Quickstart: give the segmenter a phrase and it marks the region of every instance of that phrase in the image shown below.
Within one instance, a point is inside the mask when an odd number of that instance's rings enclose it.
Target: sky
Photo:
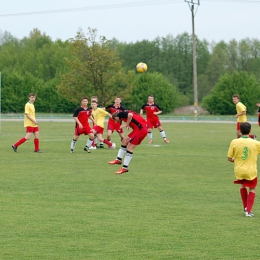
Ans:
[[[176,36],[185,32],[192,34],[192,20],[190,6],[185,0],[77,0],[71,1],[67,0],[9,0],[0,2],[0,35],[6,30],[19,39],[29,36],[30,31],[36,28],[50,37],[53,41],[60,39],[64,41],[70,38],[74,38],[80,27],[87,34],[88,27],[97,29],[99,36],[104,36],[108,39],[115,38],[121,42],[127,43],[145,40],[151,41],[158,37],[165,37],[168,35]],[[200,0],[200,5],[195,4],[195,32],[200,40],[205,39],[210,42],[214,41],[218,42],[222,40],[228,42],[233,39],[239,40],[247,38],[255,38],[260,40],[260,32],[259,28],[260,20],[260,0]],[[198,3],[198,0],[187,0],[191,2]],[[50,11],[45,14],[44,11]]]

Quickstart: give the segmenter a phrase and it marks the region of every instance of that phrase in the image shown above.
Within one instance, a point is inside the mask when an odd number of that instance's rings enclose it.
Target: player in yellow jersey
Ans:
[[[113,116],[102,108],[98,108],[97,106],[97,102],[93,101],[91,103],[92,113],[92,117],[94,118],[94,122],[93,132],[97,137],[100,142],[105,142],[103,143],[107,144],[110,149],[115,149],[115,143],[112,143],[106,139],[103,138],[104,126],[105,117],[108,116],[111,118]],[[85,149],[89,149],[90,148],[86,145]]]
[[[240,123],[243,122],[247,122],[247,117],[246,112],[247,114],[247,109],[245,105],[241,102],[240,103],[240,98],[238,94],[234,94],[232,97],[232,100],[235,105],[236,105],[236,109],[237,115],[236,113],[235,118],[237,118],[237,129],[236,127],[237,138],[240,138],[241,134],[240,129]],[[249,137],[253,139],[256,139],[256,135],[250,134]]]
[[[30,138],[33,133],[35,137],[34,140],[34,148],[35,146],[34,152],[40,153],[42,152],[39,147],[39,130],[38,123],[36,120],[34,103],[36,99],[36,94],[32,93],[30,93],[29,96],[29,100],[26,104],[25,107],[24,126],[26,129],[26,133],[25,137],[21,138],[19,141],[12,145],[13,150],[16,152],[18,147],[25,142],[30,139]]]
[[[251,124],[247,122],[242,122],[240,125],[240,130],[242,134],[240,138],[232,140],[230,144],[227,156],[228,156],[228,161],[234,162],[234,171],[236,179],[234,182],[236,184],[241,184],[240,193],[246,217],[253,217],[252,208],[254,203],[255,197],[255,189],[257,185],[257,164],[258,154],[260,154],[260,142],[252,139],[248,136],[251,130]],[[250,188],[248,193],[247,188]]]

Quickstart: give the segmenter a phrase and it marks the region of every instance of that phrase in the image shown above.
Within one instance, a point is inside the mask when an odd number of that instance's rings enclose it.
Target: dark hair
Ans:
[[[96,103],[96,104],[98,103],[94,100],[95,101],[91,101],[91,103]]]
[[[154,99],[154,95],[151,94],[147,97],[153,97]]]
[[[234,98],[240,99],[239,95],[237,94],[235,94],[231,97]]]
[[[29,97],[33,96],[37,96],[36,95],[35,93],[29,93]]]
[[[112,119],[115,119],[115,117],[118,117],[118,112],[114,112],[112,115]]]
[[[87,99],[88,101],[88,98],[86,97],[82,97],[81,100],[82,102],[82,100]]]
[[[248,135],[250,133],[251,129],[251,124],[247,122],[241,122],[240,125],[240,130],[243,136],[244,135]]]

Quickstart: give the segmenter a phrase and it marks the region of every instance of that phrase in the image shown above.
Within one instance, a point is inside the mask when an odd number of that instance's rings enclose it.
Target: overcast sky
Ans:
[[[144,40],[154,40],[157,36],[161,37],[165,37],[170,34],[176,36],[185,32],[192,33],[192,25],[191,12],[188,3],[183,0],[77,0],[70,1],[65,0],[9,0],[0,2],[0,32],[8,31],[14,36],[20,39],[28,35],[33,28],[37,28],[42,32],[51,37],[53,41],[57,39],[65,40],[75,37],[78,28],[82,28],[85,33],[88,27],[98,29],[98,35],[104,36],[108,39],[114,38],[129,43]],[[200,0],[200,5],[198,6],[195,18],[195,31],[199,39],[205,39],[210,42],[223,40],[227,42],[233,39],[240,40],[247,37],[260,39],[260,0]],[[29,14],[33,12],[54,11],[52,10],[64,10],[61,12],[56,12]],[[24,15],[17,15],[22,13],[27,13]],[[195,4],[199,0],[194,0]],[[68,8],[70,12],[66,11]]]

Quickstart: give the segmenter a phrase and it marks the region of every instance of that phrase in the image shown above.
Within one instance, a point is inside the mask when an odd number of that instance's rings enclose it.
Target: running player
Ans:
[[[86,151],[90,154],[89,148],[91,145],[93,141],[94,137],[92,130],[89,125],[89,121],[88,123],[89,117],[93,122],[94,120],[91,115],[91,111],[88,108],[88,99],[84,96],[81,100],[81,106],[76,109],[73,115],[73,117],[76,123],[75,125],[74,136],[72,141],[71,142],[70,153],[73,153],[75,148],[76,143],[78,139],[81,134],[87,135],[90,137],[89,138],[84,149]]]
[[[105,116],[107,116],[111,117],[113,116],[102,108],[98,108],[97,106],[97,102],[93,101],[91,102],[92,114],[94,121],[94,126],[92,130],[93,132],[97,137],[100,142],[105,142],[103,143],[107,144],[110,149],[115,149],[116,144],[114,143],[112,143],[106,139],[103,138],[104,126]]]
[[[238,94],[234,94],[232,97],[232,100],[235,105],[236,105],[236,109],[237,115],[236,113],[235,118],[237,118],[237,122],[236,129],[237,138],[240,138],[242,134],[241,135],[240,128],[240,123],[243,122],[247,122],[247,117],[246,112],[247,114],[247,109],[245,105],[241,102],[240,103],[240,98]],[[250,134],[249,137],[253,139],[256,139],[256,135]]]
[[[121,138],[121,142],[124,138],[124,136],[123,129],[119,126],[121,126],[120,122],[117,122],[111,118],[110,117],[108,121],[107,132],[107,140],[111,141],[111,137],[112,133],[116,130]],[[127,110],[127,109],[122,106],[121,103],[121,99],[120,97],[116,97],[114,103],[106,107],[106,111],[107,110],[112,114],[116,112],[121,112]]]
[[[30,139],[31,135],[34,134],[34,152],[38,153],[42,153],[41,149],[40,151],[39,138],[39,130],[38,123],[36,120],[34,103],[36,99],[36,94],[34,93],[30,93],[29,96],[29,100],[25,105],[24,127],[26,128],[26,133],[25,137],[21,138],[19,141],[12,145],[12,150],[13,148],[14,152],[17,152],[17,148],[22,144]]]
[[[116,122],[120,122],[123,121],[127,123],[125,125],[121,125],[121,128],[126,127],[131,127],[133,130],[129,135],[122,140],[121,146],[118,152],[117,158],[114,160],[107,163],[111,165],[118,164],[120,165],[122,162],[122,158],[124,157],[123,167],[119,169],[119,170],[114,173],[118,174],[122,174],[126,172],[128,172],[128,167],[133,156],[133,152],[136,146],[141,144],[142,140],[146,137],[148,131],[147,127],[147,123],[145,119],[141,116],[131,111],[123,111],[123,112],[116,113],[118,112],[113,113],[112,117]]]
[[[160,121],[158,115],[162,113],[162,111],[160,107],[155,103],[154,102],[154,97],[153,95],[149,95],[148,98],[148,102],[142,106],[141,110],[140,111],[140,115],[143,115],[143,112],[146,111],[146,115],[148,128],[148,136],[150,145],[153,141],[152,137],[152,129],[157,127],[165,143],[169,143],[169,142],[166,137],[165,131],[163,129]]]

